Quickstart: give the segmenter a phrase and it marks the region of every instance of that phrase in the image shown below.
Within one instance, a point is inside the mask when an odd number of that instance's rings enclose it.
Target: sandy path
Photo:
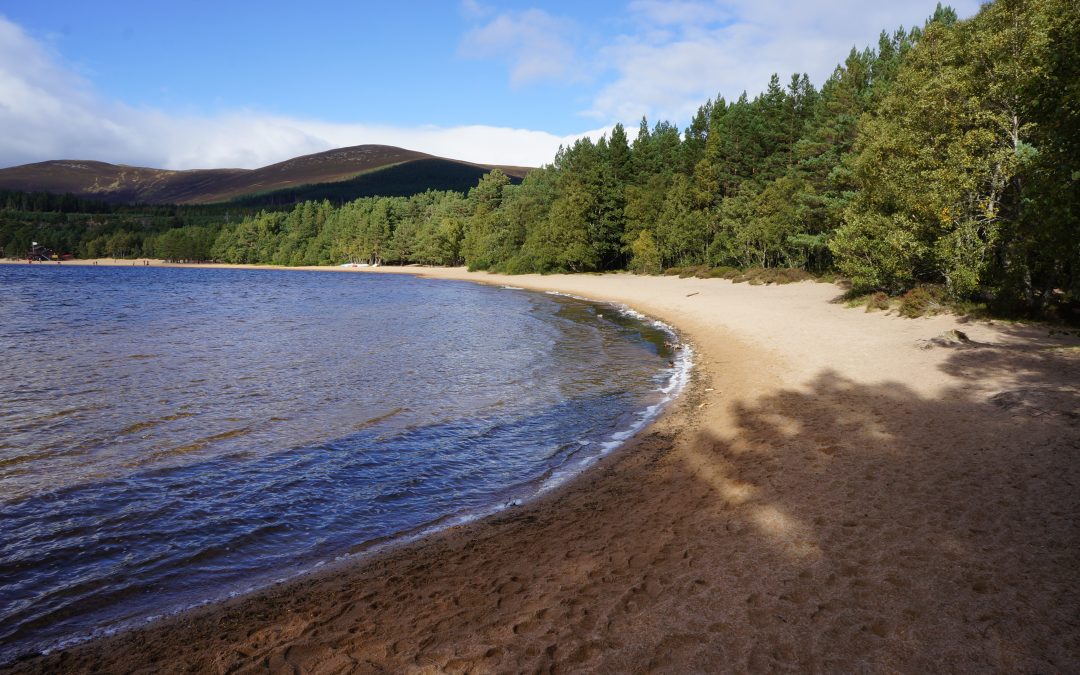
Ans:
[[[19,666],[18,670],[108,672],[507,672],[542,671],[665,672],[735,671],[1076,672],[1080,669],[1080,358],[1075,337],[1050,336],[1045,328],[983,323],[958,325],[952,317],[910,320],[853,310],[829,302],[841,291],[823,283],[757,288],[723,281],[607,275],[498,277],[455,270],[423,270],[428,275],[557,290],[624,303],[676,325],[697,349],[695,382],[669,413],[615,456],[562,490],[541,501],[348,567]],[[967,332],[975,345],[921,347],[920,342],[954,327]]]

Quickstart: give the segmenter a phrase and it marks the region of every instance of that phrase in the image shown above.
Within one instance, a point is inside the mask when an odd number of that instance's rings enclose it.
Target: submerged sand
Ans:
[[[693,384],[659,421],[593,470],[542,500],[337,569],[16,666],[31,672],[672,672],[760,671],[840,672],[1079,672],[1080,668],[1080,357],[1075,336],[1032,325],[960,321],[951,315],[912,320],[843,307],[836,286],[810,283],[756,288],[727,281],[607,275],[504,276],[453,269],[371,270],[404,272],[563,292],[622,303],[674,325],[696,347]],[[965,332],[971,342],[933,339],[954,328]]]

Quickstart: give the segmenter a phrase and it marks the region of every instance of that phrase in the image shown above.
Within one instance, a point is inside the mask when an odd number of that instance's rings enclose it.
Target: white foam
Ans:
[[[581,301],[590,302],[597,302],[591,299],[563,292],[558,291],[548,290],[545,294],[573,299]]]
[[[591,465],[620,447],[654,420],[666,406],[678,396],[689,382],[693,364],[693,350],[690,345],[679,341],[677,332],[670,326],[658,320],[651,320],[639,312],[623,305],[615,305],[616,309],[625,315],[640,321],[646,322],[668,334],[679,348],[669,375],[657,391],[663,395],[660,401],[647,407],[637,413],[636,418],[628,427],[612,433],[607,440],[602,442],[598,453],[556,470],[537,490],[537,495],[543,494],[565,483],[581,473]],[[554,295],[572,296],[556,292],[548,292]]]

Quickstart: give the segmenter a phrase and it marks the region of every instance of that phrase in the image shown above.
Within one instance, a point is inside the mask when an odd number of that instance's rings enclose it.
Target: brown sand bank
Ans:
[[[336,570],[16,666],[27,672],[747,672],[1080,672],[1080,358],[1075,337],[1051,336],[1045,327],[958,322],[952,317],[907,320],[830,304],[841,291],[824,283],[755,288],[726,281],[605,275],[503,277],[426,268],[425,275],[557,290],[626,304],[677,326],[696,348],[694,383],[662,419],[597,468],[542,500]],[[970,345],[930,341],[953,327],[968,333]]]

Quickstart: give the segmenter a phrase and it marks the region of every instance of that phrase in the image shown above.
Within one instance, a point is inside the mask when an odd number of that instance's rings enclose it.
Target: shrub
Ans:
[[[740,270],[736,268],[727,266],[720,266],[722,267],[717,267],[710,270],[709,275],[712,278],[717,278],[732,279],[741,274]]]
[[[746,282],[752,285],[773,284],[784,284],[813,279],[812,275],[802,269],[794,268],[767,268],[753,267],[732,278],[735,283]]]
[[[902,316],[912,318],[940,313],[946,309],[944,302],[945,294],[944,289],[939,286],[923,285],[911,289],[901,297],[899,311]]]
[[[708,278],[709,272],[709,268],[706,266],[689,266],[687,267],[679,268],[679,278],[686,278],[693,277],[700,278]]]
[[[760,274],[763,268],[749,268],[742,271],[732,277],[732,281],[735,283],[749,282],[757,278]]]
[[[772,275],[771,282],[779,284],[796,283],[809,280],[813,280],[814,276],[805,270],[800,268],[779,268],[772,270]]]
[[[879,291],[867,296],[865,304],[867,312],[878,310],[886,310],[890,309],[891,305],[889,294]]]
[[[531,273],[535,271],[530,262],[519,255],[512,258],[496,268],[498,272],[511,275],[524,274]]]

